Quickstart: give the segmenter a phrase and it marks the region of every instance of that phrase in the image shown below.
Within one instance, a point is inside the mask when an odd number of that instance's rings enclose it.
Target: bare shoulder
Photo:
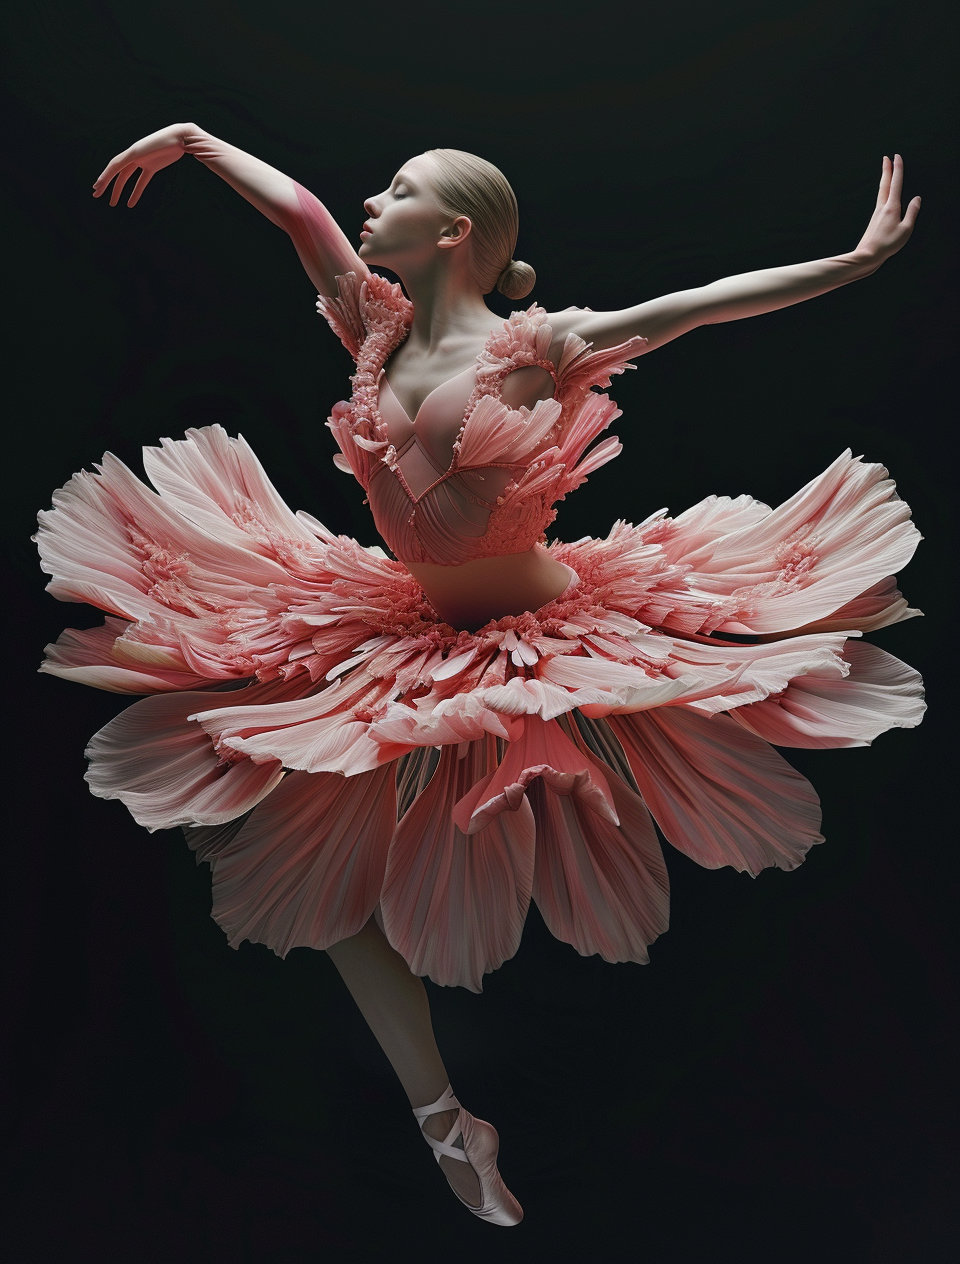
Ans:
[[[548,357],[556,366],[559,362],[567,336],[578,331],[578,326],[582,326],[584,314],[590,314],[591,308],[569,307],[560,311],[547,313],[546,319],[552,331],[553,336]]]
[[[566,337],[570,332],[574,332],[578,322],[581,323],[585,314],[592,314],[592,309],[572,306],[559,311],[548,313],[546,319],[557,336]]]

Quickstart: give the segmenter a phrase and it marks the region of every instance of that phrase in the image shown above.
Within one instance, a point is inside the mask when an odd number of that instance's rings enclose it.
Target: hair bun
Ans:
[[[536,274],[533,268],[525,262],[512,260],[501,273],[498,279],[496,289],[511,300],[519,300],[528,295],[534,287],[536,279]]]

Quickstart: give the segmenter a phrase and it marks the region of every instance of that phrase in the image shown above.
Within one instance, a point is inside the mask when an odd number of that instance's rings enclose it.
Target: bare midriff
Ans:
[[[491,620],[537,610],[560,595],[571,582],[571,572],[565,565],[550,557],[542,545],[536,544],[527,552],[476,559],[453,567],[428,563],[405,563],[406,567],[421,585],[426,596],[442,619],[458,630],[476,631]]]

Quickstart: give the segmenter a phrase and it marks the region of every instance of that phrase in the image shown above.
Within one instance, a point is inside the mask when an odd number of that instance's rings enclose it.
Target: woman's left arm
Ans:
[[[557,338],[554,349],[558,354],[567,333],[573,332],[592,344],[595,351],[614,346],[638,335],[648,338],[648,352],[701,325],[726,322],[778,310],[814,297],[871,274],[904,245],[911,233],[920,208],[920,197],[914,197],[901,218],[902,158],[896,154],[892,163],[885,156],[876,208],[858,247],[850,253],[794,265],[765,269],[724,278],[702,287],[677,292],[620,311],[608,312],[569,311],[550,317]]]

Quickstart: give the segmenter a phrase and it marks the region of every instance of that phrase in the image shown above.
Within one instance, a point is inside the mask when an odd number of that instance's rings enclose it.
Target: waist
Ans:
[[[538,610],[564,593],[580,580],[573,568],[551,557],[541,544],[524,552],[477,559],[451,566],[428,563],[404,563],[442,619],[458,630],[475,631],[491,620]]]

